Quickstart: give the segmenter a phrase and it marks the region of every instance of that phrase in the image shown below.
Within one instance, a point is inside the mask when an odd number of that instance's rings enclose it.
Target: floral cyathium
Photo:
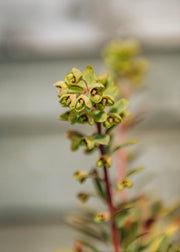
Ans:
[[[83,72],[75,68],[71,69],[73,70],[65,76],[64,81],[59,81],[53,85],[58,88],[58,96],[60,104],[64,107],[70,108],[69,110],[62,114],[58,119],[68,121],[72,124],[77,123],[83,124],[87,123],[91,125],[95,124],[97,122],[103,122],[105,127],[105,128],[109,128],[120,123],[121,119],[120,110],[117,114],[107,113],[106,107],[111,108],[116,105],[115,101],[118,93],[118,88],[114,84],[108,74],[96,76],[92,67],[88,65]],[[124,111],[127,105],[128,104],[124,104]]]

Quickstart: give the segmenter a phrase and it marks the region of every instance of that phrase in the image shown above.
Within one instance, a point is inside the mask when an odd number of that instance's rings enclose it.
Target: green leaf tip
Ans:
[[[122,148],[132,145],[137,143],[137,140],[133,139],[128,141],[127,141],[115,147],[112,151],[112,153],[113,153]]]

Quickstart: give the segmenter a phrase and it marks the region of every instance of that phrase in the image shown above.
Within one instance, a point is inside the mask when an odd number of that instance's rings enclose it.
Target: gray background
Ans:
[[[0,1],[0,225],[0,251],[7,252],[14,252],[50,251],[67,246],[72,239],[73,233],[62,224],[65,213],[70,212],[77,203],[75,195],[82,187],[72,177],[73,172],[78,169],[89,169],[94,161],[95,156],[84,156],[81,150],[74,153],[70,153],[70,144],[63,134],[66,130],[73,127],[57,120],[58,116],[62,111],[56,98],[56,91],[52,84],[57,81],[63,79],[64,75],[74,66],[82,70],[88,64],[92,65],[97,73],[106,71],[100,55],[103,47],[107,41],[113,38],[126,37],[138,38],[143,46],[143,52],[150,62],[150,66],[143,90],[132,97],[130,105],[133,111],[134,106],[147,111],[145,120],[130,132],[129,138],[137,138],[138,146],[142,152],[134,165],[144,165],[146,169],[139,178],[135,178],[136,184],[135,188],[137,192],[150,191],[157,197],[161,197],[166,203],[171,202],[179,198],[180,190],[179,180],[180,170],[180,87],[180,24],[179,16],[180,8],[179,1],[129,1],[100,1],[54,1]],[[90,131],[89,127],[81,127],[86,132]],[[149,179],[147,184],[142,185],[145,178]],[[88,188],[92,187],[89,182]]]

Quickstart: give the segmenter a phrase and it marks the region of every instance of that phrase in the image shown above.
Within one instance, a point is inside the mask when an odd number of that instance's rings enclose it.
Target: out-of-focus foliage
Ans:
[[[114,218],[116,225],[118,229],[121,242],[121,247],[123,252],[140,252],[138,251],[147,252],[178,252],[180,248],[180,243],[178,249],[180,220],[173,212],[180,206],[176,205],[170,208],[164,206],[161,200],[152,201],[151,197],[147,197],[146,195],[142,195],[136,198],[133,198],[127,202],[118,204],[116,206],[116,212],[113,218]],[[93,244],[93,245],[102,243],[101,249],[107,249],[107,251],[111,251],[111,247],[108,246],[111,240],[110,233],[108,229],[108,215],[105,213],[101,213],[106,217],[105,221],[103,218],[98,218],[98,221],[94,221],[96,210],[91,208],[79,207],[79,212],[68,218],[68,223],[82,234],[78,240],[81,245],[81,250],[74,250],[77,251],[86,251],[85,241],[89,244]],[[102,251],[94,247],[94,250],[89,248],[87,251]]]
[[[121,40],[117,41],[113,41],[108,44],[107,45],[104,49],[103,52],[103,57],[106,64],[111,75],[114,79],[114,80],[119,82],[119,84],[123,84],[123,82],[129,82],[130,85],[135,87],[141,85],[143,81],[144,75],[148,67],[148,63],[147,60],[140,55],[140,46],[138,42],[134,40]]]

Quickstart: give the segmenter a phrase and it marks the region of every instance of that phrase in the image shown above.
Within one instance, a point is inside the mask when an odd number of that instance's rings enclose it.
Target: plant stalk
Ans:
[[[104,164],[103,170],[104,172],[104,178],[106,194],[107,205],[108,207],[111,219],[111,231],[112,241],[114,248],[114,252],[121,252],[120,245],[119,237],[117,227],[116,229],[115,223],[113,218],[115,211],[115,209],[113,205],[111,189],[111,185],[109,177],[108,170]],[[102,128],[101,123],[97,123],[98,134],[101,135],[102,133]],[[99,145],[100,154],[103,155],[105,155],[104,145]]]

